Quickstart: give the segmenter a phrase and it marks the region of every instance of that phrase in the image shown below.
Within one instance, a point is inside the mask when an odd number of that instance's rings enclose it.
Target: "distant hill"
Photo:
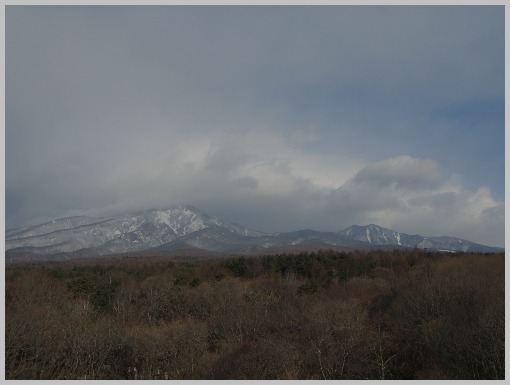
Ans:
[[[494,252],[504,251],[504,249],[477,244],[466,240],[447,236],[431,237],[404,234],[372,224],[365,226],[353,225],[339,232],[321,232],[310,229],[284,233],[266,233],[252,230],[237,224],[229,223],[191,206],[180,205],[164,210],[154,209],[131,214],[99,218],[91,218],[83,216],[57,219],[40,225],[8,230],[6,232],[6,250],[8,257],[33,255],[60,258],[99,256],[113,254],[146,251],[180,253],[187,251],[226,254],[256,254],[313,250],[328,248],[339,250],[385,248],[417,248],[437,251]]]

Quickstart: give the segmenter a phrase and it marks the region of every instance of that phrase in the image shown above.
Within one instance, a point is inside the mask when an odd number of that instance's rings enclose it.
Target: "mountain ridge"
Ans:
[[[456,251],[499,252],[505,249],[482,245],[459,238],[445,236],[427,237],[402,233],[373,224],[364,226],[354,225],[338,232],[326,232],[307,229],[290,232],[268,233],[252,230],[240,225],[227,222],[189,205],[179,205],[164,209],[152,209],[108,217],[94,218],[79,216],[56,219],[39,225],[7,230],[5,248],[7,253],[32,253],[38,255],[64,255],[70,258],[80,255],[97,256],[130,252],[154,251],[163,252],[175,252],[186,249],[206,252],[244,254],[256,254],[307,249],[329,248],[344,249],[401,248],[414,248],[441,251]]]

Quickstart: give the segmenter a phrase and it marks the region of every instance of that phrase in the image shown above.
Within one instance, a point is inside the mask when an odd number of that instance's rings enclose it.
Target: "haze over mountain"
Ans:
[[[249,229],[241,225],[229,223],[219,218],[210,215],[192,206],[181,205],[164,210],[156,209],[111,217],[93,218],[84,216],[61,218],[40,225],[8,230],[6,232],[6,250],[10,256],[16,253],[32,253],[36,255],[59,255],[67,257],[91,256],[146,251],[177,253],[185,251],[246,254],[258,254],[287,251],[316,250],[321,248],[346,249],[395,248],[416,248],[432,250],[494,252],[503,250],[448,236],[428,237],[401,233],[372,224],[365,226],[353,225],[339,232],[324,232],[308,229],[299,231],[282,233],[268,233]]]
[[[436,5],[413,7],[405,5],[365,6],[312,5],[136,6],[11,5],[5,10],[5,228],[39,225],[57,218],[76,216],[112,217],[139,210],[171,207],[185,202],[229,221],[273,233],[308,228],[328,232],[371,223],[412,234],[446,234],[504,248],[505,242],[505,6]]]

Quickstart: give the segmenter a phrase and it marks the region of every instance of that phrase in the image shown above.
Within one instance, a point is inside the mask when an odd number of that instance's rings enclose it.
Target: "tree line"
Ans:
[[[140,257],[6,265],[5,367],[7,379],[362,379],[504,379],[504,254],[459,253],[444,254],[412,250],[339,252],[331,250],[252,257],[234,256],[227,258],[204,260]]]

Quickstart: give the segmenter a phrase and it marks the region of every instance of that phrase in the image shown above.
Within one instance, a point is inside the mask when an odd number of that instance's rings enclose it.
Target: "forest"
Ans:
[[[416,250],[339,251],[328,250],[252,257],[234,256],[219,258],[181,258],[145,255],[63,261],[9,264],[5,265],[5,379],[142,379],[146,380],[167,379],[225,379],[322,380],[345,379],[435,379],[505,379],[504,254],[440,253]]]

